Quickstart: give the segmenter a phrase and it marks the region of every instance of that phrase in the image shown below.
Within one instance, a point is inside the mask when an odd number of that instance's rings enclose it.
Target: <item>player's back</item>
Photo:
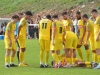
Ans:
[[[64,26],[62,22],[58,20],[55,22],[54,22],[56,26],[56,32],[55,39],[62,39],[63,32],[64,30]]]
[[[48,19],[42,19],[39,23],[39,39],[50,40],[50,31],[52,23],[52,21]]]

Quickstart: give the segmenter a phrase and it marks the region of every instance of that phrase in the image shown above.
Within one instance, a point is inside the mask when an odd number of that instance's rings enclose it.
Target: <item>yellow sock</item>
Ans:
[[[59,53],[58,57],[60,61],[61,59],[61,55]]]
[[[66,62],[70,64],[70,62],[71,58],[66,58]]]
[[[21,51],[19,55],[20,62],[21,64],[24,60],[24,52]]]
[[[100,55],[96,56],[98,57],[98,63],[100,63]]]
[[[97,55],[95,52],[95,62],[98,62]]]
[[[86,50],[87,60],[88,62],[90,58],[90,50],[88,50],[90,49]]]
[[[46,51],[45,60],[45,65],[49,64],[48,63],[49,55],[49,51]]]
[[[10,63],[13,63],[14,61],[14,57],[10,57]]]
[[[96,53],[92,53],[92,58],[93,62],[97,62],[97,54]]]
[[[8,56],[5,56],[5,64],[8,65]]]
[[[89,61],[85,62],[85,65],[91,65],[91,62],[87,62]]]
[[[40,63],[42,63],[43,59],[43,55],[44,51],[40,51]]]
[[[83,57],[81,48],[77,48],[78,53],[81,59],[83,60]]]
[[[53,53],[52,56],[53,58],[56,62],[56,64],[60,61],[57,55],[58,54]]]
[[[72,63],[75,63],[75,59],[77,58],[72,58]]]

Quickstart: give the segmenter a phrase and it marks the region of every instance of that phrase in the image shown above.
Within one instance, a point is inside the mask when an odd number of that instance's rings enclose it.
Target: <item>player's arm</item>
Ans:
[[[17,39],[19,36],[19,34],[21,30],[22,26],[20,24],[18,28],[18,32]]]
[[[52,43],[54,46],[54,41],[56,33],[56,23],[54,22],[52,26]]]
[[[66,31],[66,27],[64,27],[63,38],[63,44],[65,47],[65,39]]]
[[[86,38],[86,41],[85,43],[86,45],[88,41],[90,36],[90,25],[87,25],[88,29],[87,27],[88,30]]]
[[[83,29],[83,33],[81,41],[82,44],[86,31],[86,26],[84,26]]]
[[[70,31],[74,32],[73,31],[73,23],[71,19],[70,27]]]
[[[96,41],[99,41],[100,31],[100,22],[99,24],[100,20],[98,18],[95,23],[95,24],[99,25],[99,31],[97,36]]]

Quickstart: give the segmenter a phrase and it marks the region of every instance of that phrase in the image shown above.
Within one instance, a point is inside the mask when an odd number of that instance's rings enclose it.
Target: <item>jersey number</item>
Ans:
[[[46,29],[47,27],[47,23],[42,23],[42,29]]]
[[[62,33],[62,27],[59,28],[59,33]]]

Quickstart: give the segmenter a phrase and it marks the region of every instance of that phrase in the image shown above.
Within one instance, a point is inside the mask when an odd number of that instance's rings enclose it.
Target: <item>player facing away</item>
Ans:
[[[90,12],[92,13],[92,17],[96,19],[94,23],[94,34],[95,46],[96,51],[97,55],[97,57],[99,65],[96,67],[94,68],[96,69],[100,68],[100,15],[99,15],[97,10],[95,9],[94,9]]]
[[[73,22],[69,17],[67,12],[63,12],[62,14],[63,20],[62,21],[64,25],[65,26],[67,31],[73,31]]]
[[[39,37],[40,51],[40,68],[45,68],[43,67],[47,68],[48,66],[49,53],[50,49],[50,32],[52,24],[52,23],[51,19],[50,21],[51,17],[52,16],[48,15],[45,17],[41,20],[40,19],[39,26]],[[43,57],[45,51],[45,65],[43,65]]]
[[[88,41],[89,41],[91,50],[92,50],[92,60],[93,62],[97,62],[97,55],[95,49],[94,36],[94,25],[92,21],[90,20],[89,19],[87,14],[84,14],[82,17],[82,19],[84,22],[85,25],[86,23],[85,28],[85,35],[83,36],[85,40],[84,41],[84,45],[87,46],[88,46],[89,49]]]
[[[27,37],[26,33],[27,35],[26,31],[28,24],[27,20],[30,20],[32,16],[32,13],[30,11],[26,11],[24,16],[20,21],[18,29],[18,33],[17,38],[18,36],[18,42],[20,47],[20,51],[19,58],[20,62],[19,66],[28,66],[28,65],[24,63],[24,53],[26,49],[26,35]]]
[[[16,28],[16,22],[20,21],[19,20],[19,16],[15,15],[13,16],[12,17],[11,22],[8,23],[6,28],[5,37],[4,39],[6,52],[5,55],[5,67],[7,68],[11,67],[15,67],[16,65],[14,63],[14,58],[16,51],[16,47],[14,35],[14,32]],[[9,67],[8,61],[10,55],[10,58],[10,65]],[[10,54],[11,52],[12,52],[11,57]]]
[[[55,68],[59,68],[60,66],[60,50],[62,50],[63,44],[62,45],[63,40],[64,26],[62,22],[62,21],[59,20],[58,15],[53,15],[52,20],[53,20],[52,29],[52,33],[51,44],[50,48],[53,59],[56,61]]]
[[[85,25],[81,17],[81,14],[80,12],[76,12],[77,19],[78,18],[79,18],[78,21],[78,43],[77,47],[78,53],[82,60],[83,60],[82,52],[81,47],[83,44],[84,43],[83,39],[84,37],[82,36],[86,34],[84,33],[85,29]],[[87,45],[84,45],[86,51],[87,61],[89,61],[90,57],[90,51]],[[86,39],[85,38],[85,40],[86,40]],[[79,16],[80,16],[80,17],[79,17]]]
[[[18,28],[20,21],[23,17],[23,13],[18,13],[19,18],[20,18],[18,22],[16,24],[15,37],[17,37],[18,33]],[[19,62],[19,55],[20,49],[18,41],[18,39],[16,39],[17,47],[17,52],[18,64]]]
[[[77,45],[77,43],[78,39],[76,34],[71,31],[67,31],[65,30],[63,37],[64,40],[63,40],[65,48],[64,46],[65,49],[63,50],[65,50],[66,60],[67,63],[66,66],[63,66],[67,68],[71,66],[75,66],[76,50],[75,52]],[[70,65],[71,60],[72,62]],[[66,28],[65,27],[65,29],[66,29]]]

